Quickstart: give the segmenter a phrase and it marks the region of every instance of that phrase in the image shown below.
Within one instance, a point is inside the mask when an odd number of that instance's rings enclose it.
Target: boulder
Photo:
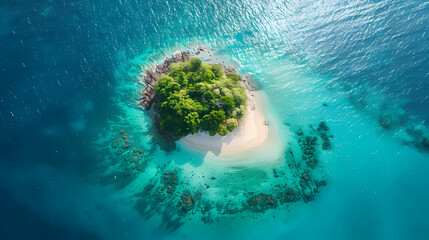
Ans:
[[[181,203],[182,207],[183,210],[187,212],[193,208],[195,203],[195,198],[191,195],[188,193],[183,193],[181,196],[181,201],[178,202]]]
[[[321,130],[328,131],[329,129],[324,121],[320,121],[322,122],[320,123],[318,128],[316,129]]]
[[[262,208],[270,206],[275,206],[275,199],[273,195],[269,194],[260,193],[260,194],[253,196],[247,200],[248,205],[251,206],[262,207]]]
[[[302,136],[303,134],[303,133],[302,129],[298,129],[295,133],[299,136]]]
[[[142,154],[143,152],[143,150],[139,149],[134,149],[133,152],[134,153]]]

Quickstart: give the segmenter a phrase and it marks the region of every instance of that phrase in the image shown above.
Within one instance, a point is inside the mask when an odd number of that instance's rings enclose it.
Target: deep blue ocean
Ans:
[[[422,139],[429,136],[429,0],[347,1],[334,0],[248,1],[211,0],[207,1],[185,0],[158,1],[116,0],[1,0],[0,8],[0,239],[213,239],[420,239],[429,239],[429,148]],[[94,147],[118,125],[128,122],[146,121],[145,115],[133,105],[141,88],[138,82],[139,68],[181,49],[191,49],[202,44],[224,58],[241,65],[241,72],[251,72],[266,93],[285,131],[295,125],[327,121],[334,134],[332,150],[320,155],[327,182],[312,202],[296,205],[288,212],[273,212],[270,220],[263,218],[254,225],[246,225],[251,217],[245,218],[239,230],[222,221],[213,226],[191,222],[174,230],[166,229],[158,215],[142,214],[128,198],[137,181],[116,183],[101,163],[103,151]],[[155,160],[186,162],[184,152],[167,155],[158,149],[154,151]],[[150,126],[141,126],[142,140],[150,131]]]

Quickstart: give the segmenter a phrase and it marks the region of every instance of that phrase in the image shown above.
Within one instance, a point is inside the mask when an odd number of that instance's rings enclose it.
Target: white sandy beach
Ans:
[[[199,133],[192,135],[188,135],[180,140],[181,144],[187,147],[200,151],[210,151],[225,154],[236,152],[242,152],[261,145],[266,141],[268,134],[269,128],[266,123],[266,118],[260,106],[257,102],[255,96],[257,92],[247,92],[249,99],[247,110],[245,116],[241,119],[238,127],[232,132],[230,132],[225,136],[216,135],[211,137],[208,133]]]

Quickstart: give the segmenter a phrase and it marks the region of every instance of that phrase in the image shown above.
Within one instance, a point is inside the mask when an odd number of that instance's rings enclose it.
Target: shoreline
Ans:
[[[139,107],[144,110],[148,111],[155,108],[151,107],[155,105],[159,102],[154,89],[154,86],[162,75],[168,75],[171,71],[168,66],[173,63],[184,62],[193,57],[199,57],[206,63],[221,66],[222,70],[226,73],[232,72],[237,73],[236,68],[228,65],[220,57],[213,55],[213,51],[200,46],[195,52],[187,51],[176,51],[172,57],[166,57],[163,62],[153,67],[152,70],[147,67],[144,68],[146,72],[141,74],[142,77],[145,84],[145,88],[141,90],[141,97],[139,97]],[[246,115],[254,115],[254,113],[248,110],[256,106],[253,94],[255,90],[261,89],[261,86],[255,82],[253,76],[249,73],[241,74],[241,84],[246,88],[245,92],[248,98],[248,105],[246,109],[246,114],[239,122],[238,128],[242,129],[244,128],[239,126],[242,125],[248,117]],[[153,110],[154,114],[152,117],[155,127],[157,130],[158,134],[168,141],[176,142],[190,135],[180,138],[174,138],[163,131],[160,126],[158,113]],[[203,131],[190,136],[200,135],[203,142],[209,141],[202,136],[208,135],[210,134],[205,134]],[[226,139],[219,139],[216,141],[209,144],[213,144],[218,145],[217,150],[222,150],[219,141],[223,141]],[[256,115],[258,116],[257,119],[264,119],[263,122],[266,122],[265,116],[259,111]],[[199,139],[192,140],[190,137],[189,141],[190,145],[198,145]],[[261,141],[256,138],[256,143],[252,143],[252,145],[259,145]],[[215,136],[210,136],[210,138],[224,138],[217,135]],[[252,132],[252,129],[246,129],[245,132]],[[225,137],[232,136],[229,132]],[[265,133],[259,133],[259,135],[263,135]],[[247,120],[248,124],[252,122]],[[237,136],[240,134],[233,133]],[[253,125],[258,129],[254,123]],[[202,148],[208,148],[207,146]]]
[[[261,104],[257,102],[258,93],[252,91],[246,90],[246,94],[248,95],[248,104],[245,115],[241,120],[238,127],[234,131],[230,132],[225,136],[216,135],[212,136],[205,132],[199,132],[193,135],[189,135],[184,137],[179,140],[182,146],[197,152],[207,152],[209,151],[223,155],[240,152],[258,147],[264,144],[268,138],[269,130],[266,117],[263,111]]]

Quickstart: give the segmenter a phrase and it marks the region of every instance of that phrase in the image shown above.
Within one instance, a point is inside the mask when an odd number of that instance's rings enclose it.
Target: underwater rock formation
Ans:
[[[320,152],[327,149],[323,147],[326,143],[323,136],[327,137],[329,142],[328,132],[329,128],[323,120],[316,128],[310,128],[310,132],[300,129],[297,143],[297,149],[289,149],[285,157],[285,165],[273,168],[267,172],[268,178],[262,177],[260,181],[269,181],[272,187],[262,187],[258,193],[231,186],[219,179],[220,177],[215,175],[208,176],[202,175],[201,186],[189,185],[188,180],[183,179],[183,166],[159,166],[156,177],[147,185],[143,188],[142,195],[146,199],[153,199],[149,206],[160,213],[168,224],[179,225],[198,215],[201,221],[208,224],[216,223],[220,217],[233,217],[239,214],[254,213],[262,214],[272,208],[287,209],[292,203],[300,201],[307,202],[313,200],[321,187],[326,186],[326,181],[318,157]],[[231,175],[239,179],[240,171]],[[168,220],[172,216],[180,216],[180,219]],[[234,177],[228,181],[235,182]],[[213,191],[219,192],[213,195]],[[192,178],[196,177],[192,174]]]
[[[306,165],[314,169],[317,164],[317,159],[315,155],[316,148],[318,144],[318,140],[316,136],[312,137],[310,136],[306,136],[301,143],[301,147],[303,151],[302,158]],[[305,174],[302,175],[304,180],[307,180]]]
[[[327,133],[328,135],[329,128],[324,121],[321,121],[318,128],[317,129],[323,142],[322,143],[322,149],[326,150],[331,149],[331,147],[330,138],[334,137],[331,135],[328,137]]]
[[[385,95],[382,90],[370,86],[369,83],[364,83],[360,88],[356,88],[348,93],[350,102],[358,109],[374,119],[382,128],[386,133],[390,134],[403,143],[403,144],[413,146],[419,150],[428,151],[429,149],[423,141],[423,136],[429,136],[429,130],[426,125],[413,115],[406,112],[404,105],[407,102],[399,99],[399,101],[391,98],[391,96]]]
[[[187,193],[183,193],[181,196],[181,200],[179,200],[179,203],[184,211],[187,212],[191,210],[194,206],[195,202],[195,199],[191,194]]]
[[[251,208],[253,212],[263,211],[270,208],[275,208],[277,204],[273,195],[269,194],[260,193],[260,194],[250,197],[247,201],[247,203],[249,207],[250,210]]]

